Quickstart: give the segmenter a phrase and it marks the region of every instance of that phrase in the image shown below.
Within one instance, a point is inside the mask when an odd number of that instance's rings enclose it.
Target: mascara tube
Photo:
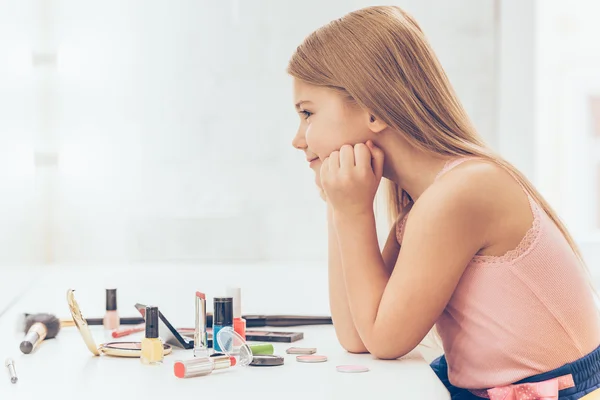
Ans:
[[[194,357],[207,357],[209,352],[208,345],[207,325],[206,310],[206,303],[205,294],[200,292],[196,292],[195,301],[195,320],[194,343],[193,353]]]

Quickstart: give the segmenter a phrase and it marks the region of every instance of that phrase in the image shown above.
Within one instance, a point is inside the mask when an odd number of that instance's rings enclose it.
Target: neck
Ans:
[[[413,201],[416,201],[435,180],[437,175],[442,169],[449,158],[445,156],[439,155],[432,153],[427,153],[412,146],[397,133],[390,132],[391,134],[381,136],[380,140],[375,144],[381,148],[385,154],[384,169],[384,176],[394,182],[409,194]]]

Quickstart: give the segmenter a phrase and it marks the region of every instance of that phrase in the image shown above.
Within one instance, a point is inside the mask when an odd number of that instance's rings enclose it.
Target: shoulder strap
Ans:
[[[439,179],[440,177],[454,168],[459,165],[466,161],[475,160],[473,159],[477,159],[480,157],[468,156],[467,157],[455,158],[447,161],[443,168],[440,170],[436,176],[435,180]]]

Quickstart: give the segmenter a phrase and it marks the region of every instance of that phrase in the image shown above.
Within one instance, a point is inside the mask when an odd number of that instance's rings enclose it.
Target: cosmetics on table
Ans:
[[[15,368],[14,364],[14,360],[8,357],[5,361],[5,365],[9,372],[11,383],[17,383],[18,379]]]
[[[248,345],[242,337],[229,326],[221,329],[216,336],[216,341],[225,354],[229,356],[235,355],[237,362],[240,366],[274,366],[283,365],[284,361],[283,357],[273,354],[273,346],[269,344],[257,345]]]
[[[268,343],[260,343],[258,344],[249,344],[249,347],[252,352],[253,356],[264,355],[273,355],[274,351],[274,348],[272,344]]]
[[[210,374],[215,370],[225,369],[230,367],[236,365],[236,360],[234,357],[225,355],[221,355],[213,357],[197,357],[193,359],[177,361],[174,364],[174,373],[177,378],[189,378],[203,376]]]
[[[193,349],[194,345],[193,335],[195,330],[193,328],[185,331],[187,332],[191,332],[191,335],[184,334],[180,333],[169,321],[159,309],[159,334],[164,343],[180,348],[187,349]],[[136,302],[135,307],[142,316],[145,316],[146,305]],[[210,339],[209,341],[209,348],[210,346]]]
[[[356,373],[369,372],[370,369],[368,367],[361,365],[339,365],[335,367],[338,372],[347,373]]]
[[[268,327],[268,326],[277,327],[289,327],[311,325],[332,325],[332,318],[328,316],[313,316],[291,315],[242,315],[241,316],[245,321],[245,328]],[[207,322],[208,326],[211,326],[213,322],[213,314],[207,312]]]
[[[313,354],[311,355],[299,355],[295,358],[298,362],[307,363],[318,363],[327,362],[328,359],[327,356]]]
[[[153,365],[162,363],[164,357],[163,352],[163,343],[159,336],[159,315],[158,308],[153,306],[147,306],[145,313],[146,322],[145,329],[145,337],[142,341],[141,348],[142,353],[140,358],[142,363],[148,365]]]
[[[271,326],[274,327],[287,327],[311,325],[331,325],[332,321],[331,317],[325,316],[305,316],[283,315],[241,315],[246,322],[246,328],[265,327]],[[144,323],[144,318],[138,317],[120,317],[119,322],[120,325],[136,325]],[[99,325],[103,325],[103,318],[87,318],[86,322],[88,326]],[[66,318],[60,318],[61,327],[67,327],[75,325],[72,319]],[[212,313],[207,313],[207,326],[212,326],[213,322],[213,317]],[[23,317],[28,317],[31,313],[24,313]]]
[[[248,330],[246,332],[246,341],[267,342],[291,343],[303,339],[303,332],[292,332],[270,331]],[[193,348],[193,340],[194,332],[194,328],[179,328],[175,331],[188,343],[191,342],[191,346],[188,348]],[[212,328],[207,328],[208,334],[208,348],[213,347],[213,335]]]
[[[117,289],[106,289],[106,313],[103,319],[103,324],[105,329],[111,330],[118,329],[120,321],[119,316],[117,310]]]
[[[284,364],[284,358],[280,356],[276,355],[258,355],[254,356],[249,366],[279,366]]]
[[[233,330],[233,299],[230,297],[215,297],[213,302],[214,306],[213,331],[213,336],[216,337],[219,333],[220,330],[226,327],[231,327]],[[216,352],[223,352],[224,349],[221,348],[221,344],[217,341],[213,341],[213,347]]]
[[[206,315],[206,298],[204,293],[196,292],[195,301],[195,319],[194,344],[193,353],[194,357],[205,357],[209,354]]]
[[[315,348],[309,348],[295,347],[291,347],[286,350],[287,355],[288,354],[305,355],[311,355],[316,353],[317,349]]]
[[[246,339],[246,320],[242,317],[241,308],[241,288],[237,287],[229,287],[228,290],[228,296],[232,297],[233,301],[233,325],[234,329],[242,338]]]
[[[96,345],[86,319],[85,319],[75,298],[73,289],[69,289],[67,293],[67,300],[73,320],[85,343],[89,351],[95,356],[105,355],[110,356],[119,357],[140,358],[142,354],[142,346],[141,342],[110,342]],[[172,352],[172,347],[168,344],[164,344],[162,349],[165,356]]]
[[[119,326],[124,325],[138,325],[145,322],[144,318],[138,317],[119,317]],[[104,325],[104,318],[87,318],[86,322],[88,326],[95,326]],[[75,326],[74,320],[66,318],[60,318],[61,327],[66,327]]]
[[[247,330],[246,333],[246,340],[249,341],[274,342],[288,343],[295,342],[299,340],[303,339],[303,332],[275,332],[269,331]]]
[[[130,335],[136,333],[145,331],[145,323],[140,324],[129,327],[125,327],[114,330],[111,334],[113,338],[118,338]]]
[[[242,317],[246,320],[246,328],[257,327],[265,327],[269,326],[276,327],[287,327],[311,325],[332,325],[332,318],[328,316],[312,316],[290,315],[246,315]]]

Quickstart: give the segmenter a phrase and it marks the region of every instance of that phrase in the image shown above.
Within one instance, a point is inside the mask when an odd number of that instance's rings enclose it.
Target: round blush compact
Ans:
[[[279,366],[284,364],[284,358],[276,355],[255,355],[249,365],[252,366]]]
[[[357,373],[368,372],[369,368],[365,366],[357,365],[340,365],[336,367],[337,372],[350,373]]]
[[[327,356],[319,355],[301,355],[296,357],[297,362],[310,363],[319,363],[328,361]]]
[[[292,354],[309,355],[316,353],[317,349],[315,348],[307,348],[295,347],[291,347],[286,350],[287,355],[288,354]]]

